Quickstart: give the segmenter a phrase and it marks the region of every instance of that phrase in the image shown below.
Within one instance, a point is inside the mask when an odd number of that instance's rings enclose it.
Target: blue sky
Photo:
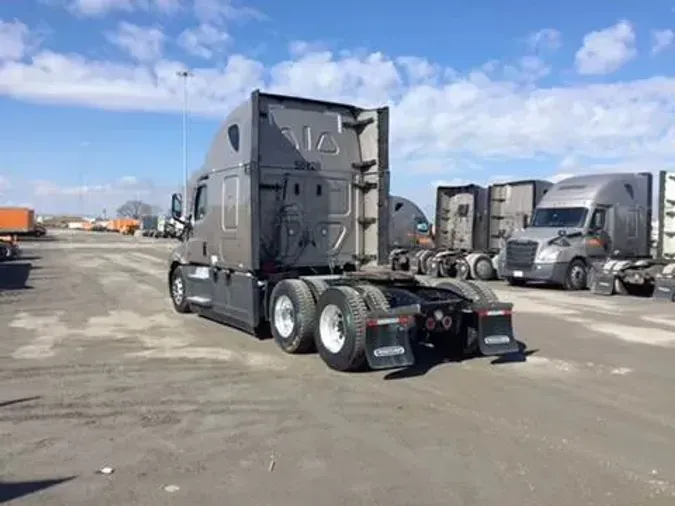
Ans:
[[[0,3],[0,125],[0,204],[30,204],[45,212],[110,211],[134,196],[156,204],[168,203],[168,194],[180,185],[182,170],[181,139],[181,90],[174,72],[184,65],[192,68],[189,167],[198,168],[221,118],[254,88],[374,106],[388,104],[392,107],[392,191],[417,200],[429,213],[436,183],[478,182],[542,177],[555,179],[574,173],[604,170],[655,170],[672,167],[675,151],[674,11],[672,2],[653,0],[648,4],[627,0],[564,3],[482,0],[467,2],[400,2],[342,0],[338,4],[273,2],[265,0],[235,3],[223,0],[7,0]]]

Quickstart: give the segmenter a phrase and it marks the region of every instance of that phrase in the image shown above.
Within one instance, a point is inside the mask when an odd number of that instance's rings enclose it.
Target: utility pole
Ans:
[[[182,127],[183,143],[182,150],[183,148],[183,208],[186,209],[188,204],[187,200],[188,178],[188,130],[187,126],[188,112],[188,79],[194,75],[189,70],[185,69],[177,72],[177,76],[183,79],[183,123]]]

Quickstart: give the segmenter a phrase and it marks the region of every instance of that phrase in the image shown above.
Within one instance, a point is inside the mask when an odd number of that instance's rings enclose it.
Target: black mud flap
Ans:
[[[371,313],[367,321],[366,334],[366,358],[371,369],[381,369],[402,368],[412,366],[415,360],[410,340],[410,334],[414,327],[415,317],[420,311],[419,304],[396,308],[386,313]]]
[[[494,302],[485,304],[475,305],[473,309],[476,319],[476,325],[478,344],[481,355],[488,356],[514,354],[520,351],[518,343],[514,335],[512,324],[512,316],[513,304],[500,302]]]
[[[592,293],[602,295],[614,295],[615,291],[614,289],[616,276],[614,273],[603,270],[597,270],[594,274],[589,288]]]
[[[675,278],[658,276],[657,275],[656,279],[653,293],[652,298],[656,300],[671,302],[675,302]]]

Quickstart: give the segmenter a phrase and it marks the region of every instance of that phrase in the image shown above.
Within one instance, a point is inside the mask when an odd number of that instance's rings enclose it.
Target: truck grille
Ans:
[[[506,245],[506,265],[507,269],[530,268],[534,264],[538,243],[534,241],[508,241]]]

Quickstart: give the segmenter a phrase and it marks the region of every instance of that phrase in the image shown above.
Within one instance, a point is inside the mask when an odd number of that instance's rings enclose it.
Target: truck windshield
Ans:
[[[576,207],[572,208],[542,208],[535,211],[530,227],[549,227],[568,228],[583,227],[587,217],[588,209],[581,207]]]

